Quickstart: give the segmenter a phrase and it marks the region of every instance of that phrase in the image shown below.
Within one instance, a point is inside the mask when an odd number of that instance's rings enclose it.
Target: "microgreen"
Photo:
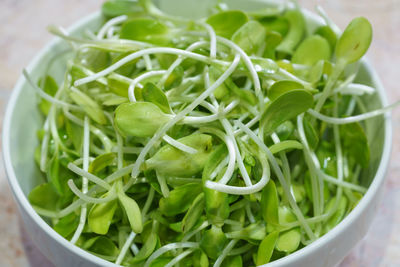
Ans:
[[[261,265],[285,256],[309,244],[335,227],[353,209],[367,189],[359,174],[370,167],[370,141],[366,134],[368,124],[361,121],[383,114],[400,103],[372,111],[365,110],[358,96],[373,95],[376,91],[368,84],[361,84],[355,79],[358,71],[347,72],[348,65],[358,61],[368,49],[372,36],[371,26],[365,18],[354,19],[340,36],[324,13],[325,25],[309,28],[301,8],[282,5],[250,12],[227,9],[220,5],[210,11],[209,16],[197,21],[167,15],[150,1],[107,0],[101,8],[105,23],[94,32],[87,32],[91,38],[71,35],[53,25],[49,30],[73,46],[65,68],[64,80],[53,79],[51,68],[36,83],[25,70],[25,78],[41,98],[38,107],[45,118],[43,128],[38,134],[40,145],[34,154],[44,180],[30,192],[28,199],[39,214],[48,218],[54,230],[72,243],[102,258],[123,266],[246,266]]]

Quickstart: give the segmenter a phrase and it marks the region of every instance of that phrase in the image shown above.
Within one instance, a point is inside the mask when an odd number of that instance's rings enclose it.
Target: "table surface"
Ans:
[[[46,30],[46,25],[53,24],[67,27],[83,16],[99,9],[102,1],[90,0],[34,0],[0,0],[0,125],[2,125],[5,107],[14,84],[24,68],[32,58],[52,37]],[[400,99],[400,91],[398,87],[398,65],[400,61],[400,36],[399,32],[400,24],[400,0],[382,0],[378,1],[366,0],[299,0],[300,4],[312,10],[316,4],[321,5],[335,22],[343,29],[348,22],[355,16],[366,16],[371,22],[374,29],[374,37],[372,45],[367,55],[379,74],[386,89],[390,102]],[[400,163],[397,159],[400,155],[400,136],[394,134],[392,158],[385,185],[384,196],[378,214],[374,220],[368,234],[350,253],[341,264],[340,267],[373,266],[400,266],[400,178]],[[1,159],[0,164],[0,266],[39,266],[48,267],[53,266],[38,250],[29,239],[23,228],[5,176],[4,167]],[[396,109],[393,113],[394,133],[398,133],[400,124],[400,109]]]

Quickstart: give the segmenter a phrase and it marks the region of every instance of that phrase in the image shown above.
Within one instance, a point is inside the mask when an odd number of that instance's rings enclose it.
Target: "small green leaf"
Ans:
[[[257,99],[254,93],[254,91],[241,89],[229,78],[228,77],[225,81],[226,86],[237,96],[238,96],[239,99],[244,101],[251,105],[255,105],[257,103]]]
[[[263,239],[260,244],[258,248],[257,255],[256,265],[262,265],[268,263],[270,260],[273,252],[275,248],[275,246],[279,236],[279,232],[272,232]]]
[[[281,233],[277,241],[276,245],[276,249],[283,252],[289,253],[294,251],[299,247],[301,236],[300,230],[299,228],[295,228],[282,233]]]
[[[243,262],[242,257],[241,255],[236,255],[234,256],[230,256],[226,257],[224,261],[222,262],[221,267],[241,267],[243,266]]]
[[[195,199],[191,205],[189,209],[183,218],[181,227],[183,232],[187,232],[191,230],[195,225],[202,214],[204,209],[204,193],[200,193]]]
[[[287,18],[282,16],[277,16],[279,17],[272,17],[264,18],[258,21],[267,29],[268,32],[274,32],[279,33],[282,37],[287,35],[286,34],[288,33],[290,25],[289,26],[289,22]]]
[[[268,224],[278,225],[279,223],[278,211],[279,203],[278,195],[276,189],[275,182],[274,184],[273,180],[270,180],[264,188],[261,194],[261,214],[265,222],[270,223]]]
[[[155,84],[151,83],[146,83],[143,89],[142,88],[142,93],[144,101],[151,102],[158,106],[164,113],[168,113],[171,114],[172,112],[167,98],[163,91],[156,86]]]
[[[202,171],[212,150],[212,138],[210,135],[193,133],[194,134],[178,139],[177,141],[193,148],[197,150],[197,153],[191,154],[182,151],[168,144],[159,149],[156,154],[145,162],[147,169],[154,169],[158,172],[165,175],[180,177],[190,177]]]
[[[286,206],[281,206],[278,208],[279,220],[279,224],[287,224],[293,222],[297,220],[297,218],[293,212]]]
[[[55,231],[65,238],[68,238],[76,229],[79,223],[79,216],[78,216],[74,213],[70,213],[70,214],[66,216],[61,218],[53,227]]]
[[[254,240],[260,240],[260,241],[264,239],[266,234],[266,229],[264,224],[260,220],[259,222],[253,223],[242,229],[237,231],[226,233],[227,238],[235,239]]]
[[[299,142],[295,140],[284,140],[286,141],[282,141],[271,146],[269,148],[272,154],[275,154],[285,150],[299,149],[303,149],[303,145]]]
[[[249,21],[242,26],[234,33],[232,37],[232,41],[236,43],[240,47],[248,54],[256,54],[260,48],[264,41],[266,36],[266,31],[264,27],[258,22],[253,20]]]
[[[196,250],[198,251],[195,251],[192,257],[193,265],[193,267],[207,267],[209,266],[209,262],[208,258],[206,254],[200,250]]]
[[[316,29],[315,33],[313,34],[319,35],[326,39],[328,42],[331,48],[331,50],[332,52],[335,48],[337,40],[337,36],[335,32],[332,29],[332,28],[327,25],[323,25]]]
[[[72,87],[70,92],[69,94],[72,100],[77,104],[82,107],[87,115],[96,122],[103,125],[107,123],[107,119],[103,111],[99,104],[87,95],[77,89]]]
[[[184,212],[188,210],[195,198],[201,193],[202,189],[202,185],[197,183],[188,183],[188,184],[178,187],[171,191],[167,198],[161,198],[159,204],[160,210],[164,215],[169,216],[173,216]]]
[[[109,166],[114,164],[115,162],[116,157],[116,153],[104,153],[106,154],[102,154],[95,158],[90,164],[88,170],[88,172],[95,174],[99,172],[105,168]]]
[[[278,46],[276,51],[283,52],[288,54],[292,54],[294,50],[299,43],[302,39],[305,31],[305,27],[306,27],[303,15],[300,10],[295,9],[293,10],[289,10],[284,14],[284,18],[289,22],[289,31],[285,36],[283,40]]]
[[[290,121],[286,121],[277,127],[276,131],[275,131],[281,141],[287,140],[293,133],[294,131],[294,126],[292,122]]]
[[[367,168],[369,164],[370,158],[370,151],[369,147],[368,140],[365,133],[363,128],[360,123],[357,122],[355,123],[340,125],[340,133],[344,151],[351,159],[360,164],[363,168]]]
[[[224,37],[229,39],[238,29],[248,21],[248,17],[244,12],[237,10],[231,10],[227,11],[223,11],[219,13],[212,15],[208,18],[206,22],[211,25],[214,29],[217,35]]]
[[[313,107],[313,97],[310,93],[305,90],[292,90],[280,96],[269,104],[266,109],[261,118],[261,122],[264,129],[264,134],[267,135],[271,134],[282,123],[295,117]]]
[[[52,186],[59,195],[62,196],[66,195],[70,190],[67,184],[67,181],[73,177],[75,177],[75,174],[73,173],[68,169],[64,167],[61,163],[60,159],[57,154],[50,160],[46,174],[47,174],[47,179]]]
[[[139,262],[146,259],[152,254],[155,249],[157,245],[158,237],[157,239],[157,234],[152,230],[150,234],[148,236],[142,247],[137,255],[135,256],[134,261],[135,262]]]
[[[59,199],[59,196],[52,185],[48,183],[44,183],[39,185],[32,189],[28,196],[28,199],[31,204],[40,208],[51,210],[56,210],[56,206]]]
[[[304,118],[303,122],[304,124],[304,129],[305,135],[307,139],[309,145],[311,149],[316,149],[318,145],[319,141],[319,137],[316,130],[315,129],[309,121],[308,119]]]
[[[265,58],[269,58],[275,60],[276,58],[275,51],[276,53],[276,48],[282,41],[282,36],[280,33],[272,31],[271,31],[267,33],[265,41],[265,47],[263,57]]]
[[[312,35],[304,40],[298,47],[295,51],[292,57],[292,63],[305,65],[312,66],[321,60],[329,60],[331,56],[331,49],[328,41],[324,38],[318,35]]]
[[[351,21],[342,34],[337,42],[335,51],[336,55],[337,61],[346,64],[352,63],[358,60],[365,54],[369,47],[372,40],[372,26],[366,18],[362,17],[357,17]]]
[[[102,13],[105,17],[110,18],[111,18],[123,15],[130,15],[141,12],[143,11],[141,7],[135,3],[130,0],[108,0],[102,4]]]
[[[279,70],[279,66],[278,65],[274,60],[267,58],[256,57],[252,57],[251,60],[254,65],[257,72],[257,73],[269,75],[275,73]]]
[[[159,107],[152,103],[146,102],[133,102],[129,103],[124,103],[118,106],[115,112],[115,123],[117,127],[122,134],[126,136],[147,137],[153,136],[156,131],[163,125],[169,121],[171,117],[161,111]]]
[[[305,88],[304,87],[303,85],[295,81],[289,80],[279,80],[272,84],[270,88],[268,90],[268,97],[269,97],[271,101],[273,101],[283,94],[292,90],[301,89]]]
[[[119,251],[119,250],[109,237],[102,236],[98,236],[92,238],[88,240],[83,244],[82,248],[100,256],[110,256],[114,258],[118,257]]]
[[[208,159],[203,169],[202,176],[203,183],[204,182],[210,179],[210,177],[212,173],[215,169],[228,154],[228,151],[225,145],[218,145],[210,154]]]
[[[182,66],[177,66],[168,77],[166,80],[164,84],[164,88],[165,90],[169,90],[181,84],[184,74],[184,70]],[[169,67],[168,65],[167,69]]]
[[[129,197],[125,194],[123,190],[123,186],[121,181],[120,181],[118,182],[117,183],[117,190],[118,198],[121,204],[124,209],[131,227],[132,231],[136,233],[141,233],[143,229],[141,211],[138,205],[135,200]]]
[[[227,242],[227,239],[224,233],[221,228],[214,226],[213,226],[208,230],[203,233],[200,243],[200,248],[206,253],[209,258],[216,259],[220,255],[225,246]]]
[[[150,43],[160,45],[165,45],[169,42],[171,38],[169,28],[157,20],[150,18],[135,18],[127,21],[122,25],[120,33],[120,38],[123,39],[136,40]]]
[[[229,198],[228,194],[204,187],[203,190],[205,194],[205,206],[207,218],[211,224],[221,227],[223,226],[224,222],[229,216],[230,211],[229,206]]]
[[[111,224],[112,219],[114,216],[114,214],[118,205],[117,200],[113,200],[108,202],[99,204],[95,204],[91,209],[88,216],[88,224],[90,228],[94,233],[101,234],[103,235],[107,233]],[[107,192],[101,197],[106,197],[111,192]]]
[[[338,224],[342,221],[343,218],[346,213],[347,205],[348,205],[348,201],[346,197],[342,196],[339,201],[336,211],[333,214],[328,220],[324,226],[325,233],[332,229]],[[326,206],[326,212],[331,212],[334,207],[335,207],[337,198],[333,197],[328,203]]]

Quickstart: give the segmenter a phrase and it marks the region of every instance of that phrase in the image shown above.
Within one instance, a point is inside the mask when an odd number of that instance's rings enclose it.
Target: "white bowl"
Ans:
[[[8,179],[15,199],[17,203],[25,226],[33,241],[45,256],[57,266],[116,266],[73,245],[53,230],[34,210],[28,201],[27,196],[33,187],[41,183],[34,160],[34,151],[38,143],[35,131],[40,128],[43,122],[37,107],[36,96],[33,90],[22,76],[18,80],[8,104],[4,120],[3,135],[3,156]],[[357,206],[344,220],[328,233],[313,243],[288,256],[268,264],[264,266],[290,266],[305,267],[336,266],[363,237],[366,233],[375,215],[382,193],[383,184],[390,157],[392,141],[392,128],[390,114],[368,120],[366,132],[371,145],[371,167],[364,173],[362,181],[370,187]],[[361,64],[358,81],[375,87],[378,91],[375,95],[363,98],[364,103],[371,110],[387,105],[386,95],[377,74],[364,59]],[[57,39],[49,43],[35,58],[29,65],[27,69],[35,80],[43,74],[48,61],[52,56],[67,48],[67,43]],[[161,8],[176,7],[172,11],[177,14],[184,14],[197,17],[205,14],[207,5],[202,2],[201,7],[195,11],[187,12],[187,8],[196,5],[196,0],[185,1],[183,5],[175,5],[169,0],[159,2]],[[76,34],[87,28],[94,30],[100,25],[101,15],[96,13],[81,20],[71,28],[69,32]],[[231,0],[232,7],[245,9],[262,7],[263,3],[255,0],[249,1]],[[309,11],[303,10],[309,27],[314,28],[322,23],[320,18]],[[57,64],[52,67],[51,74],[57,78],[62,78],[62,73],[65,68],[62,64]]]

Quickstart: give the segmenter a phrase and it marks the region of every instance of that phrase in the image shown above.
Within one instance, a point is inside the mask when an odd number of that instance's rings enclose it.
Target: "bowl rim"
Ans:
[[[3,147],[2,151],[6,174],[7,179],[15,199],[19,206],[46,234],[72,253],[79,255],[93,264],[112,266],[120,266],[100,258],[72,244],[66,239],[60,235],[44,221],[31,205],[22,190],[17,179],[11,160],[10,136],[11,118],[15,109],[15,105],[22,91],[22,89],[26,81],[24,77],[20,75],[13,89],[6,108],[3,124],[2,138],[3,142]],[[384,124],[385,134],[381,160],[377,171],[366,193],[358,204],[340,223],[327,233],[312,243],[297,251],[287,256],[262,266],[267,267],[271,267],[278,266],[282,264],[293,264],[301,258],[308,256],[317,248],[325,245],[333,240],[335,236],[354,222],[370,204],[382,184],[383,184],[390,159],[392,143],[392,124],[390,110],[384,114]],[[384,88],[381,81],[376,72],[372,67],[367,59],[363,58],[361,61],[376,86],[377,92],[382,106],[388,106],[388,101]],[[27,70],[29,71],[40,62],[40,59],[55,45],[63,41],[59,38],[54,38],[44,46],[29,63]],[[75,31],[101,16],[101,12],[97,11],[82,18],[69,27],[67,31]],[[313,21],[321,21],[321,18],[314,13],[302,7],[302,11],[305,16]]]

